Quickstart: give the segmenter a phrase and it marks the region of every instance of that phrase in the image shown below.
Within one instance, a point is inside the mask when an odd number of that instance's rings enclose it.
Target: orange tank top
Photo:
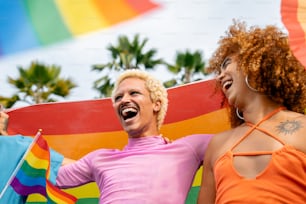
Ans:
[[[258,127],[261,123],[269,118],[281,109],[277,109],[268,115],[258,123],[255,125],[248,123],[251,128],[239,141],[234,144],[232,148],[215,162],[214,169],[217,195],[216,196],[216,203],[224,204],[245,203],[253,203],[251,204],[264,203],[272,204],[279,203],[283,203],[306,204],[306,154],[286,144],[277,137],[265,130]],[[284,146],[280,149],[275,151],[257,152],[233,153],[233,149],[239,144],[255,129],[260,130],[280,142]],[[240,156],[266,155],[271,154],[270,162],[264,170],[254,178],[251,179],[240,176],[233,166],[233,156]]]

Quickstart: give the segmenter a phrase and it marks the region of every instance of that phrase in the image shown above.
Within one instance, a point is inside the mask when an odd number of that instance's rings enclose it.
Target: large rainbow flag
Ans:
[[[16,134],[31,135],[39,128],[43,129],[44,133],[44,137],[48,142],[49,146],[68,157],[74,159],[78,159],[88,153],[99,148],[115,148],[122,149],[127,142],[127,135],[121,127],[113,109],[110,98],[92,100],[41,104],[14,109],[9,111],[10,120],[8,130],[9,134]],[[165,136],[173,140],[190,134],[203,133],[216,133],[226,130],[230,128],[225,109],[221,109],[221,96],[215,93],[215,80],[208,80],[206,81],[201,81],[169,89],[169,107],[164,124],[161,129],[161,133]],[[97,204],[98,202],[99,191],[95,183],[91,183],[84,186],[66,190],[70,193],[78,197],[78,203]],[[193,185],[186,203],[196,203],[197,195],[201,180],[201,173],[202,169],[200,169],[195,178]],[[38,196],[33,196],[28,199],[28,203],[43,203],[43,199]]]
[[[0,0],[0,56],[11,54],[22,51],[52,44],[76,37],[80,35],[103,29],[134,18],[154,9],[160,6],[148,0],[81,0],[83,1],[70,0]]]

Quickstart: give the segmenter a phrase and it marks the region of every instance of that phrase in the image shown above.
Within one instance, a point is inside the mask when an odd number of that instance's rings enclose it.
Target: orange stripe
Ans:
[[[231,127],[230,126],[227,119],[227,113],[225,109],[221,109],[216,111],[193,118],[186,120],[173,123],[162,126],[161,131],[162,134],[167,137],[174,140],[182,137],[187,135],[196,134],[213,134],[221,132],[229,129]]]
[[[64,155],[69,158],[76,159],[80,158],[86,154],[97,149],[104,148],[121,149],[127,142],[127,135],[122,131],[118,131],[114,132],[106,132],[87,134],[71,134],[65,135],[61,134],[57,135],[45,135],[46,140],[47,140],[50,147]]]
[[[49,182],[47,182],[47,191],[48,195],[54,202],[59,203],[67,203],[65,204],[75,203],[76,199],[71,195],[63,191],[62,191],[54,186]]]
[[[306,1],[304,0],[299,0],[298,3],[298,10],[297,12],[298,20],[300,23],[305,33],[306,31]],[[305,35],[306,37],[306,32]]]
[[[301,61],[305,68],[306,70],[306,1],[304,0],[299,0],[298,5],[297,17],[304,32],[304,37],[303,35],[304,41],[303,43],[302,41],[302,46],[298,52],[297,53],[298,59]]]
[[[62,134],[56,135],[44,135],[44,137],[48,142],[49,146],[69,158],[78,159],[90,152],[102,148],[121,149],[127,144],[127,140],[128,136],[124,131],[117,131],[113,132],[106,132],[87,134],[70,134],[66,135]],[[194,134],[199,134],[203,133],[212,134],[229,129],[230,126],[226,119],[227,117],[225,109],[222,109],[194,118],[169,124],[163,125],[161,129],[161,133],[166,137],[173,140],[180,138],[187,135]]]
[[[137,12],[130,7],[124,0],[94,0],[94,3],[100,11],[100,14],[107,20],[110,25],[115,24],[121,22],[121,21],[130,19],[136,16],[137,16]]]
[[[281,10],[282,20],[287,29],[289,33],[289,41],[292,51],[294,54],[301,62],[305,67],[306,70],[306,43],[305,32],[302,27],[298,17],[298,11],[301,12],[306,12],[305,8],[304,11],[300,10],[302,6],[305,7],[305,3],[301,4],[302,1],[294,0],[282,0],[281,5]],[[300,3],[301,5],[298,4]]]
[[[38,159],[47,160],[49,160],[49,152],[44,149],[40,148],[36,143],[32,148],[31,151]]]

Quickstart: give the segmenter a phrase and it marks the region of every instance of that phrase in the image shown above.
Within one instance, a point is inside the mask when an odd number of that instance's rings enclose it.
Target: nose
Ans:
[[[128,94],[123,94],[125,95],[119,96],[121,97],[113,101],[113,107],[117,109],[118,107],[118,110],[122,109],[120,108],[130,103],[131,101],[130,96],[126,95]]]
[[[131,98],[129,94],[124,94],[121,99],[121,102],[125,103],[126,102],[130,102],[131,100]]]
[[[224,77],[224,72],[221,70],[219,74],[218,74],[216,78],[218,82],[221,82]]]

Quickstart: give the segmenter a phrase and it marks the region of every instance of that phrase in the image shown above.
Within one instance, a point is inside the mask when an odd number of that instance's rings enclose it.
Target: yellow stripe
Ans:
[[[63,190],[64,191],[72,195],[77,196],[78,199],[85,198],[98,198],[100,194],[97,186],[95,182],[91,183],[77,187]],[[36,201],[37,202],[42,202],[47,200],[42,196],[38,194],[32,194],[27,200],[28,202],[32,202]],[[202,172],[202,168],[200,168],[196,175],[192,186],[200,186],[201,182]]]
[[[46,202],[47,201],[45,197],[39,194],[32,194],[28,196],[27,201],[28,202]]]
[[[201,167],[197,172],[194,179],[192,186],[200,186],[201,184],[202,177],[203,167]]]
[[[104,28],[109,26],[106,19],[103,18],[103,17],[93,3],[92,0],[70,1],[72,0],[56,0],[56,3],[59,9],[59,10],[63,17],[63,19],[69,28],[71,33],[73,33],[73,35],[78,35]]]
[[[298,20],[303,30],[305,35],[304,37],[306,40],[306,1],[304,0],[298,0],[297,17]]]
[[[50,163],[46,160],[43,160],[38,158],[31,152],[30,151],[26,157],[26,159],[29,164],[30,165],[34,168],[41,169],[47,169],[49,164]]]
[[[78,198],[84,198],[99,197],[100,194],[99,191],[98,187],[96,183],[92,182],[82,186],[74,188],[66,189],[65,191],[73,195],[77,195]]]
[[[77,196],[77,198],[98,198],[100,194],[97,186],[96,183],[92,182],[78,187],[67,189],[62,190],[72,195]],[[29,202],[42,202],[47,200],[41,195],[39,194],[34,194],[30,196],[29,197],[27,200]]]

